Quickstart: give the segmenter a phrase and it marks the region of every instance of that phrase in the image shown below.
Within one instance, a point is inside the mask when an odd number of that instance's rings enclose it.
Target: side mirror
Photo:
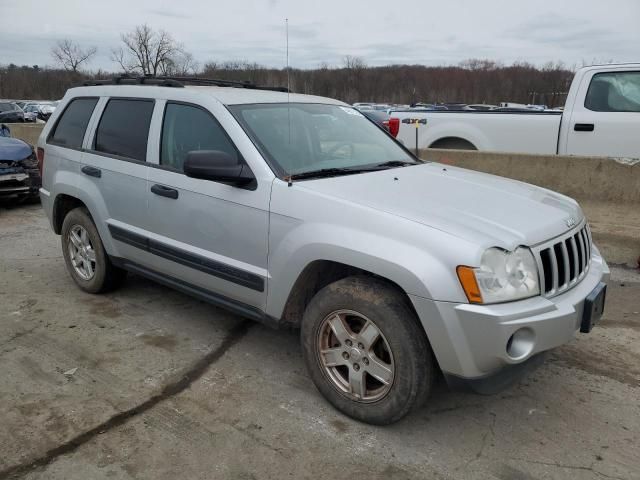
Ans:
[[[241,187],[250,188],[255,185],[255,178],[247,165],[238,162],[238,160],[227,153],[222,151],[212,150],[201,150],[199,151],[192,151],[188,153],[183,166],[183,170],[188,177],[215,181]]]

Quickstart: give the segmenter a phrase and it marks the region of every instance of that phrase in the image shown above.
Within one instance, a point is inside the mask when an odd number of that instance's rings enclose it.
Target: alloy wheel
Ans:
[[[320,363],[326,376],[334,388],[354,401],[369,403],[382,399],[391,389],[395,374],[395,364],[389,343],[375,323],[363,314],[349,310],[337,310],[326,316],[318,329],[317,350]]]

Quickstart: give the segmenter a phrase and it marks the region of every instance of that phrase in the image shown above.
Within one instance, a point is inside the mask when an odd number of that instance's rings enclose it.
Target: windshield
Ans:
[[[409,154],[388,135],[356,110],[350,107],[336,105],[318,104],[285,103],[283,104],[254,104],[229,106],[229,108],[256,144],[268,158],[285,175],[293,175],[327,169],[348,169],[393,162],[419,163],[416,159]]]
[[[15,110],[15,109],[12,104],[8,103],[0,103],[0,112],[6,112]]]

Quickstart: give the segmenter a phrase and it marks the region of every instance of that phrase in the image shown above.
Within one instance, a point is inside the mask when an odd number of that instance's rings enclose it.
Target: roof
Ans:
[[[284,103],[288,102],[309,103],[327,103],[345,105],[343,102],[333,99],[325,97],[310,95],[262,90],[252,90],[239,88],[225,87],[199,86],[185,86],[185,89],[201,92],[205,94],[211,95],[224,104],[228,105],[237,104],[260,103]]]
[[[284,103],[288,102],[307,103],[318,103],[342,105],[348,105],[341,101],[325,97],[275,91],[244,88],[209,86],[192,86],[188,85],[182,88],[152,85],[118,85],[108,84],[77,87],[68,90],[68,94],[75,96],[106,96],[156,98],[164,99],[169,98],[182,98],[186,96],[192,97],[194,102],[199,95],[211,96],[224,105],[262,103]]]

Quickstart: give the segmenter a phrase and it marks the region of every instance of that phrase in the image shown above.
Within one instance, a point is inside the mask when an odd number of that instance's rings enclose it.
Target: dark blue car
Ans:
[[[41,178],[35,153],[32,147],[23,141],[9,136],[9,129],[3,125],[0,125],[0,197],[14,197],[21,199],[36,198],[41,184]]]

